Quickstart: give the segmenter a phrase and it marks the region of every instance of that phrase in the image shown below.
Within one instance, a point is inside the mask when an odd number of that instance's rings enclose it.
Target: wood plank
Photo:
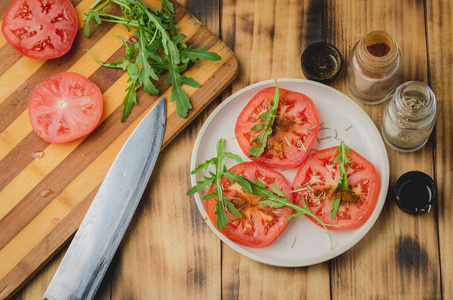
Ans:
[[[112,293],[119,299],[220,299],[220,243],[211,232],[199,214],[195,204],[190,197],[185,195],[186,189],[176,184],[177,188],[169,190],[169,184],[175,186],[176,182],[187,182],[186,175],[189,166],[191,150],[193,146],[192,141],[186,138],[177,138],[162,154],[156,167],[157,172],[153,175],[140,205],[137,213],[122,244],[120,255],[117,255],[113,266]],[[184,137],[187,131],[180,134]]]
[[[332,291],[332,299],[378,299],[382,298],[407,299],[440,298],[440,267],[437,255],[436,213],[416,217],[405,214],[394,205],[390,191],[386,204],[377,222],[367,235],[353,248],[332,261],[331,277]],[[427,82],[428,76],[427,57],[423,1],[339,1],[333,0],[326,3],[327,31],[327,41],[337,45],[346,59],[357,40],[372,30],[385,30],[396,40],[402,52],[403,66],[403,81],[418,80]],[[433,175],[433,147],[429,144],[419,151],[409,154],[399,153],[387,147],[391,171],[389,189],[391,191],[398,176],[409,170],[419,170]],[[379,129],[385,104],[373,106],[361,105],[373,120]],[[349,95],[345,81],[346,67],[332,86]]]
[[[91,48],[100,60],[116,60],[124,55],[121,42],[112,35],[129,36],[133,34],[120,25],[100,29],[101,34],[92,40],[79,36],[70,54],[70,59],[65,59],[37,62],[22,57],[10,65],[9,70],[0,75],[1,87],[1,110],[7,117],[2,119],[0,134],[1,147],[0,168],[8,170],[0,176],[0,261],[7,262],[0,265],[0,298],[8,297],[36,273],[76,230],[114,158],[129,135],[155,103],[163,96],[167,98],[167,124],[163,147],[167,145],[233,80],[237,72],[237,61],[230,49],[180,5],[175,4],[176,11],[175,18],[181,32],[187,34],[186,42],[196,48],[206,45],[210,51],[218,53],[223,59],[216,62],[200,62],[190,67],[184,74],[203,84],[201,88],[183,87],[190,97],[193,108],[185,119],[176,116],[175,103],[170,103],[170,85],[165,83],[166,74],[156,83],[162,94],[156,96],[138,92],[139,105],[134,107],[131,114],[124,124],[120,122],[122,100],[127,86],[127,73],[107,70],[94,62],[85,47]],[[34,133],[29,125],[26,101],[19,102],[43,77],[64,70],[75,71],[88,77],[102,88],[104,99],[104,110],[100,126],[89,136],[61,145],[43,143]],[[77,7],[80,16],[92,2],[88,0],[83,0]],[[43,151],[44,157],[30,157],[37,150]],[[161,2],[150,0],[147,4],[157,8]],[[31,87],[20,89],[24,82]]]
[[[295,299],[453,299],[453,272],[449,267],[452,263],[452,226],[449,220],[453,207],[447,197],[452,184],[452,128],[450,119],[453,112],[450,96],[453,88],[451,72],[452,50],[451,22],[453,9],[449,0],[421,1],[412,0],[374,1],[335,0],[315,1],[228,1],[208,3],[202,0],[187,0],[182,3],[197,13],[201,20],[231,48],[235,50],[241,65],[241,71],[236,80],[163,150],[142,201],[122,244],[95,299],[113,299],[136,298],[142,299],[189,298],[206,299],[237,298],[268,299],[272,298]],[[201,219],[192,198],[184,195],[190,185],[188,173],[192,147],[198,132],[212,110],[233,92],[256,81],[277,77],[302,77],[297,60],[305,46],[313,42],[324,40],[335,44],[341,51],[345,60],[356,41],[370,30],[385,29],[400,42],[404,61],[404,81],[416,79],[430,83],[439,101],[440,113],[436,130],[437,143],[431,142],[420,151],[410,154],[401,154],[387,148],[391,168],[390,189],[399,175],[413,169],[421,170],[436,178],[439,190],[439,208],[424,216],[410,216],[399,210],[389,195],[384,208],[376,224],[361,242],[341,256],[326,263],[304,268],[280,268],[263,265],[240,255],[221,243]],[[61,252],[12,299],[37,299],[44,293],[62,257]],[[375,106],[361,105],[379,128],[384,105]],[[340,76],[330,85],[349,95],[345,82],[346,68],[342,68]],[[62,221],[54,234],[62,234],[64,226],[76,226]],[[255,52],[259,43],[266,45],[264,54]],[[277,18],[266,9],[277,10],[284,18]],[[254,61],[264,67],[252,66],[251,57],[256,54]],[[276,25],[272,40],[270,23]],[[426,28],[423,24],[426,3]],[[285,36],[292,36],[295,41],[291,42]]]
[[[300,65],[300,57],[303,50],[308,44],[322,40],[322,2],[316,1],[250,1],[224,1],[222,12],[222,31],[225,36],[234,38],[234,44],[231,45],[241,65],[241,71],[232,86],[232,93],[252,83],[274,78],[303,77]],[[234,251],[226,245],[222,245],[222,296],[226,299],[322,299],[330,299],[329,272],[328,263],[323,263],[316,266],[301,268],[283,268],[261,264],[243,256]]]
[[[426,1],[427,38],[428,42],[428,54],[430,70],[430,85],[436,96],[439,106],[439,112],[435,132],[436,141],[435,146],[435,178],[438,190],[438,219],[439,241],[439,252],[441,265],[442,291],[442,299],[453,299],[453,269],[448,266],[453,266],[453,239],[452,235],[453,229],[451,218],[453,211],[453,204],[451,200],[451,192],[453,188],[453,144],[452,140],[453,134],[452,118],[453,112],[453,103],[450,98],[453,93],[453,51],[451,47],[453,40],[452,34],[453,28],[452,20],[453,16],[453,2],[446,0]]]
[[[216,99],[185,129],[177,137],[162,153],[155,168],[158,172],[154,173],[147,188],[131,225],[112,264],[110,277],[105,279],[96,298],[101,299],[180,299],[219,299],[221,288],[221,253],[220,242],[201,219],[193,198],[186,196],[188,183],[187,178],[191,153],[197,133],[209,114],[220,101]],[[217,33],[219,12],[215,2],[211,3],[203,2],[196,6],[195,14],[201,12],[202,22],[207,25],[211,24],[215,27],[209,29]],[[190,10],[193,6],[183,3]]]

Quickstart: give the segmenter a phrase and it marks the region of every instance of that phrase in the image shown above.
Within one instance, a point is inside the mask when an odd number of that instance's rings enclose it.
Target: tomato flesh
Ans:
[[[294,200],[296,204],[302,205],[304,198],[312,214],[313,213],[325,223],[337,226],[328,228],[334,230],[340,230],[358,226],[365,222],[371,215],[376,205],[379,192],[380,183],[379,176],[373,164],[368,161],[352,149],[352,155],[346,154],[351,158],[352,164],[348,164],[346,168],[349,188],[355,193],[344,192],[340,194],[337,193],[334,195],[333,190],[338,181],[340,175],[339,166],[340,162],[334,163],[334,159],[333,154],[336,147],[332,147],[315,152],[306,159],[299,169],[292,184],[292,188],[294,192]],[[337,198],[341,198],[339,209],[334,219],[331,219],[332,201],[333,196]],[[317,223],[315,219],[310,218],[313,222]]]
[[[8,42],[15,50],[28,57],[36,59],[50,59],[62,56],[69,51],[75,38],[78,27],[77,17],[74,8],[69,0],[14,0],[8,9],[3,20],[2,27],[3,34]]]
[[[263,153],[258,157],[249,157],[254,161],[260,162],[269,167],[276,168],[290,168],[300,165],[307,156],[316,140],[319,129],[320,122],[318,113],[313,102],[310,98],[303,94],[279,88],[279,104],[276,117],[273,124],[272,133],[268,139]],[[271,87],[262,90],[255,95],[245,107],[240,114],[236,123],[235,130],[236,138],[242,151],[248,156],[254,143],[252,141],[259,133],[259,131],[252,131],[251,127],[255,124],[263,121],[257,117],[262,113],[270,108],[270,100],[275,96],[275,88]]]
[[[250,247],[258,248],[270,245],[285,229],[289,223],[286,219],[294,211],[289,207],[277,208],[266,207],[257,203],[264,198],[243,191],[241,186],[235,182],[231,182],[224,177],[221,184],[223,188],[223,193],[241,214],[243,218],[239,218],[227,211],[228,225],[222,233],[231,240],[240,244]],[[253,162],[246,162],[232,167],[229,171],[236,170],[236,175],[242,175],[246,178],[250,179],[259,178],[268,188],[272,182],[279,187],[287,196],[288,200],[292,202],[292,196],[290,192],[290,184],[282,174],[274,170]],[[209,217],[213,224],[216,224],[217,216],[215,215],[216,205],[216,198],[211,198],[206,201],[207,212]],[[208,192],[209,193],[213,192],[215,188],[212,184]]]
[[[55,75],[41,82],[33,91],[31,95],[29,110],[29,115],[31,124],[35,132],[44,140],[51,143],[62,143],[71,141],[86,135],[95,129],[102,115],[103,105],[102,93],[96,85],[85,77],[79,74],[70,72],[63,72]]]

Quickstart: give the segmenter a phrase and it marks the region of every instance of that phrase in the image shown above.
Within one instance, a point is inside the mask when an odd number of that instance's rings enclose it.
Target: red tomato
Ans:
[[[33,91],[31,95],[29,110],[29,115],[31,124],[36,133],[43,139],[50,143],[62,143],[71,141],[86,135],[95,129],[101,117],[103,108],[103,103],[102,94],[100,90],[95,84],[85,77],[79,74],[70,72],[63,72],[55,75],[39,83]]]
[[[279,88],[279,106],[272,130],[274,131],[268,139],[264,151],[259,158],[251,157],[253,161],[261,162],[267,166],[275,168],[289,168],[297,166],[301,164],[307,156],[316,140],[319,129],[320,122],[318,113],[312,100],[305,95],[300,93]],[[254,125],[262,121],[258,117],[259,115],[270,108],[270,100],[275,96],[275,87],[271,87],[262,90],[253,97],[241,112],[236,123],[235,132],[240,147],[247,157],[253,144],[252,140],[258,135],[259,131],[253,131],[249,129]]]
[[[8,42],[15,50],[28,57],[36,59],[48,59],[60,57],[69,51],[76,35],[78,27],[77,17],[74,8],[69,0],[14,0],[6,12],[3,20],[2,29],[3,34]]]
[[[304,198],[311,212],[321,219],[325,224],[331,224],[339,227],[329,227],[329,229],[336,230],[346,229],[357,226],[365,222],[371,215],[375,207],[379,193],[380,183],[379,176],[373,164],[351,149],[352,157],[347,151],[347,156],[351,158],[352,164],[348,164],[346,168],[349,188],[355,193],[348,193],[349,199],[340,201],[340,205],[335,218],[331,220],[332,190],[338,181],[340,173],[339,168],[340,162],[334,163],[334,159],[333,154],[336,147],[332,147],[315,152],[306,159],[299,169],[295,177],[292,185],[292,189],[297,192],[294,193],[294,200],[296,204],[302,205],[302,198]],[[317,223],[314,219],[310,218],[313,222]],[[338,199],[340,195],[336,195]]]
[[[269,245],[282,233],[289,223],[286,218],[292,214],[293,210],[287,207],[279,208],[279,209],[262,206],[256,203],[263,198],[241,191],[242,187],[235,182],[231,183],[225,176],[222,181],[224,196],[229,198],[229,202],[233,203],[240,212],[243,218],[239,218],[227,211],[228,225],[225,232],[221,232],[231,240],[240,244],[250,247],[259,248],[264,247]],[[290,184],[284,176],[278,172],[274,170],[253,162],[244,162],[233,167],[228,171],[236,170],[236,174],[252,180],[258,177],[268,188],[272,182],[279,187],[286,195],[289,201],[293,201],[290,192]],[[216,224],[217,217],[215,214],[217,198],[211,198],[206,201],[207,213],[213,224]],[[214,185],[212,185],[207,193],[214,192]]]

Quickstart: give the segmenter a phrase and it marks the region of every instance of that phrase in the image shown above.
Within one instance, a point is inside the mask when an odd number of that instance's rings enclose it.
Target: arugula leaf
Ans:
[[[121,36],[117,36],[122,42],[126,50],[126,58],[122,60],[119,59],[114,63],[107,64],[107,63],[100,61],[92,54],[91,49],[89,51],[90,54],[93,59],[98,63],[103,66],[113,68],[120,68],[124,70],[128,70],[127,69],[130,64],[134,64],[130,61],[133,60],[135,56],[135,48],[128,45],[125,41]]]
[[[139,86],[138,79],[139,81],[138,74],[138,66],[135,64],[128,64],[126,68],[127,71],[130,75],[130,79],[129,77],[128,82],[132,82],[126,90],[127,92],[126,96],[123,101],[123,106],[122,117],[121,122],[124,122],[126,117],[124,117],[130,114],[132,106],[137,103],[136,90]]]
[[[101,19],[98,13],[92,12],[94,11],[90,11],[84,15],[86,15],[86,17],[84,20],[84,25],[85,23],[84,30],[84,35],[87,37],[89,37],[89,26],[92,20],[95,19],[96,22],[95,27],[101,24]]]
[[[266,146],[267,141],[268,137],[272,134],[272,129],[277,112],[279,101],[279,90],[278,85],[276,79],[275,82],[276,86],[274,98],[270,102],[270,109],[262,113],[257,118],[264,120],[252,126],[249,130],[256,131],[260,131],[259,134],[251,141],[254,143],[250,150],[249,157],[259,157],[263,153]]]
[[[209,187],[211,184],[215,184],[215,191],[204,196],[203,199],[216,198],[216,209],[215,214],[217,217],[216,227],[223,231],[228,224],[228,220],[225,209],[228,209],[231,213],[240,218],[242,217],[240,213],[232,203],[228,202],[228,198],[223,196],[223,191],[220,183],[223,176],[227,177],[231,182],[235,182],[242,186],[242,191],[247,192],[254,195],[264,197],[257,204],[274,208],[289,207],[297,211],[286,219],[288,220],[303,214],[307,215],[315,219],[327,231],[330,241],[330,248],[332,251],[333,243],[330,232],[325,224],[315,215],[308,209],[304,199],[303,206],[299,206],[289,201],[284,193],[275,184],[271,183],[271,190],[268,190],[262,181],[256,178],[252,180],[248,179],[241,175],[236,175],[234,170],[228,173],[226,165],[222,165],[224,157],[228,157],[242,163],[242,159],[238,155],[227,152],[223,152],[224,143],[224,139],[220,139],[217,144],[217,157],[212,158],[197,166],[190,174],[195,174],[207,169],[213,164],[216,169],[216,173],[209,172],[210,176],[203,176],[203,181],[197,181],[197,184],[188,191],[186,195],[191,195],[202,190]]]
[[[340,146],[335,149],[334,153],[335,160],[334,158],[334,163],[340,161],[340,167],[339,165],[340,175],[339,180],[333,189],[332,206],[331,215],[331,219],[334,219],[338,211],[341,198],[336,197],[335,195],[340,193],[340,196],[342,190],[350,193],[354,193],[348,186],[346,166],[352,163],[351,159],[346,156],[346,152],[347,150],[351,156],[352,154],[350,148],[341,140]],[[338,156],[335,156],[338,152]]]
[[[95,58],[90,49],[89,52],[93,59],[98,63],[103,66],[113,68],[120,68],[128,72],[129,76],[128,82],[131,82],[129,86],[126,89],[127,93],[123,101],[123,108],[121,122],[124,122],[127,116],[130,114],[132,106],[137,103],[136,91],[142,83],[140,83],[140,72],[138,68],[138,65],[131,61],[135,56],[135,48],[131,45],[127,45],[122,37],[118,37],[123,43],[126,49],[126,58],[122,60],[118,59],[116,62],[108,64],[104,62],[102,62]]]
[[[308,209],[304,199],[303,200],[303,206],[299,206],[289,201],[284,193],[275,184],[271,183],[272,191],[268,190],[262,182],[258,179],[254,179],[254,182],[250,182],[251,189],[249,190],[244,187],[243,191],[247,191],[254,195],[262,196],[264,200],[259,201],[258,204],[274,208],[289,207],[296,211],[294,214],[290,215],[287,219],[288,221],[293,218],[303,214],[311,217],[315,219],[326,231],[329,237],[330,243],[330,250],[334,249],[333,248],[333,241],[330,232],[325,224],[314,214]]]
[[[213,192],[204,196],[203,199],[208,199],[214,196],[217,200],[215,214],[217,216],[216,227],[223,231],[228,225],[228,220],[226,210],[227,209],[233,214],[240,218],[241,216],[240,212],[236,209],[232,203],[228,204],[228,198],[224,197],[221,182],[223,176],[230,178],[235,178],[239,184],[242,183],[249,187],[243,176],[236,176],[234,171],[228,172],[226,167],[223,163],[224,158],[230,158],[242,163],[243,161],[238,155],[223,151],[225,140],[221,138],[217,143],[217,149],[216,147],[217,156],[206,161],[195,168],[190,174],[195,174],[208,169],[210,165],[215,165],[215,172],[209,172],[209,176],[203,176],[203,181],[197,181],[197,184],[188,191],[186,195],[191,195],[202,190],[203,189],[208,187],[213,183],[215,186],[214,192]]]
[[[195,63],[200,59],[201,60],[219,61],[222,58],[216,53],[207,51],[207,46],[204,46],[198,49],[194,49],[192,45],[188,47],[184,44],[180,44],[179,50],[181,55],[181,61],[186,64],[189,60]]]
[[[338,211],[340,202],[341,200],[340,198],[336,198],[335,196],[332,197],[332,201],[331,214],[331,219],[333,220],[335,217]]]
[[[188,85],[192,87],[200,87],[201,85],[196,81],[192,78],[187,77],[179,74],[179,72],[174,68],[169,68],[169,75],[165,82],[166,83],[171,83],[172,85],[171,93],[170,102],[176,102],[176,109],[178,115],[185,118],[187,116],[187,112],[192,106],[186,93],[183,89],[181,85],[184,84]]]
[[[143,6],[141,7],[148,18],[148,22],[151,21],[159,32],[161,36],[162,40],[163,47],[166,54],[170,59],[168,60],[174,65],[178,65],[180,62],[180,57],[177,45],[173,43],[170,33],[165,29],[161,19],[146,6],[141,0],[136,0]]]
[[[104,67],[121,68],[128,72],[130,85],[127,89],[127,93],[123,102],[123,109],[122,122],[127,118],[131,111],[133,105],[137,104],[136,90],[142,86],[146,92],[158,95],[159,91],[151,80],[159,81],[157,74],[169,71],[169,78],[164,82],[172,84],[170,101],[176,103],[177,114],[182,117],[186,117],[188,111],[192,106],[189,98],[181,85],[185,84],[195,88],[201,85],[193,79],[179,74],[185,71],[190,61],[195,63],[199,60],[219,60],[220,56],[213,52],[208,52],[206,46],[196,49],[192,46],[188,47],[182,41],[187,37],[183,34],[177,34],[177,26],[174,22],[173,17],[175,9],[172,3],[168,0],[161,0],[162,9],[151,9],[141,0],[96,0],[85,15],[84,33],[88,38],[90,34],[90,24],[95,20],[95,27],[104,22],[111,22],[120,24],[137,29],[134,35],[135,39],[130,39],[127,43],[120,37],[126,49],[126,59],[111,64],[103,63],[94,59]],[[104,12],[105,8],[113,2],[121,7],[122,15],[115,15]]]
[[[242,218],[242,216],[240,212],[236,208],[233,203],[229,202],[226,202],[227,208],[232,214],[239,218]]]
[[[176,35],[177,33],[177,29],[174,23],[173,19],[173,15],[175,12],[173,4],[170,1],[166,0],[162,0],[161,3],[162,3],[162,7],[164,10],[165,14],[168,18],[170,23],[169,25],[171,30],[173,31],[173,35]]]
[[[121,123],[125,121],[125,117],[123,116],[127,116],[130,114],[132,106],[137,103],[136,90],[138,86],[138,84],[137,83],[133,81],[126,90],[127,92],[126,96],[123,101],[123,107]]]
[[[283,191],[278,188],[275,184],[271,183],[272,192],[268,190],[262,182],[258,179],[254,179],[255,183],[251,183],[252,188],[249,192],[254,195],[263,196],[264,200],[258,201],[258,204],[275,208],[281,208],[285,206],[294,209],[296,212],[287,218],[288,221],[295,217],[302,215],[306,215],[311,217],[317,221],[326,231],[329,237],[330,245],[330,250],[334,249],[333,248],[333,243],[332,236],[326,224],[325,224],[314,214],[308,209],[305,199],[302,198],[303,207],[290,202]]]
[[[138,42],[135,45],[136,50],[137,54],[136,59],[136,63],[141,65],[138,76],[138,82],[139,86],[143,85],[146,92],[157,95],[159,91],[149,79],[150,77],[155,80],[159,79],[158,77],[148,62],[148,58],[154,54],[146,48],[145,39],[139,38]],[[146,35],[149,39],[149,33],[146,33],[140,24],[138,27],[138,35],[142,37]]]

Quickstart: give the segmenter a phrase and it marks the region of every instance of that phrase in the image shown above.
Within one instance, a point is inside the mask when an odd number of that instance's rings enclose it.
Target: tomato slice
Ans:
[[[62,143],[71,141],[86,135],[95,129],[98,124],[102,114],[103,106],[103,100],[101,91],[95,84],[85,77],[79,74],[70,72],[63,72],[55,75],[39,83],[33,91],[31,95],[29,110],[29,115],[31,124],[34,130],[41,138],[50,143]]]
[[[293,181],[292,186],[294,193],[294,200],[296,204],[302,205],[302,199],[305,199],[309,209],[326,224],[331,224],[339,227],[328,227],[333,230],[341,230],[357,226],[365,222],[371,215],[376,205],[379,193],[380,183],[379,176],[373,164],[361,156],[355,151],[351,149],[352,155],[347,152],[347,156],[351,158],[352,164],[348,164],[346,168],[349,188],[355,193],[349,195],[349,199],[341,200],[338,211],[334,219],[331,219],[332,199],[333,194],[332,191],[338,181],[340,173],[339,169],[340,161],[334,163],[334,151],[337,147],[332,147],[315,152],[306,159],[299,169]],[[310,218],[313,222],[317,223],[315,219]]]
[[[268,139],[264,152],[257,158],[251,157],[252,160],[262,163],[269,167],[278,168],[289,168],[297,166],[301,164],[307,156],[316,140],[320,125],[319,115],[313,101],[305,95],[300,93],[279,88],[279,106],[272,130],[274,131]],[[262,113],[270,108],[270,102],[275,94],[275,87],[269,87],[258,92],[249,102],[242,111],[237,120],[235,128],[235,132],[238,143],[244,154],[248,156],[253,145],[252,140],[258,135],[259,131],[253,131],[249,129],[254,125],[262,121],[257,117]]]
[[[286,218],[292,214],[293,210],[287,207],[277,209],[263,206],[257,204],[263,197],[250,194],[243,191],[241,186],[235,182],[231,183],[225,176],[221,182],[223,189],[224,197],[228,197],[230,202],[240,211],[242,218],[239,218],[227,211],[228,225],[225,232],[220,231],[227,237],[233,241],[249,247],[259,248],[264,247],[269,245],[282,233],[289,223]],[[290,184],[286,178],[280,173],[274,170],[253,162],[245,162],[232,167],[229,171],[236,170],[236,174],[252,180],[257,177],[270,189],[270,184],[273,183],[279,187],[285,194],[289,201],[293,202],[290,190]],[[206,201],[207,212],[209,217],[213,224],[216,224],[217,217],[215,214],[217,198],[211,198]],[[207,193],[213,192],[215,188],[213,184]]]
[[[69,0],[14,0],[6,12],[2,24],[2,32],[8,42],[15,50],[28,57],[36,59],[50,59],[60,57],[69,51],[77,33],[78,25],[77,17],[74,8]]]

